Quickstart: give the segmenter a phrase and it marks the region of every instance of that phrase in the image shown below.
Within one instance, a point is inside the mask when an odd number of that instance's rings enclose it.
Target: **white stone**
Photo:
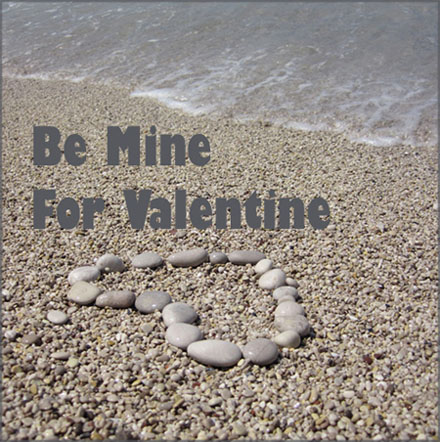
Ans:
[[[294,301],[287,301],[278,305],[274,313],[275,317],[280,316],[288,316],[305,315],[305,313],[304,309],[301,305]]]
[[[190,323],[194,322],[197,318],[197,314],[191,305],[180,302],[175,302],[177,303],[172,303],[165,306],[162,311],[162,317],[164,322],[167,328],[174,323]]]
[[[262,275],[259,280],[259,286],[263,289],[272,290],[284,285],[286,276],[284,271],[280,269],[272,269]]]
[[[147,291],[143,293],[136,299],[135,304],[136,309],[142,313],[151,313],[156,310],[162,311],[163,308],[172,301],[171,297],[168,293],[161,291]]]
[[[83,281],[79,281],[72,286],[68,294],[68,299],[78,304],[83,305],[88,305],[93,304],[102,291],[103,290],[87,282]]]
[[[228,254],[229,261],[233,264],[241,265],[250,264],[255,265],[261,260],[265,258],[264,254],[258,251],[252,250],[240,250],[238,251],[234,251]]]
[[[302,315],[295,316],[279,316],[275,317],[274,325],[277,330],[281,332],[288,330],[294,330],[302,337],[307,336],[310,332],[310,325],[307,319]]]
[[[273,295],[274,299],[278,300],[284,296],[287,295],[291,295],[294,299],[298,299],[299,295],[297,289],[293,287],[289,286],[281,286],[274,290]]]
[[[108,253],[99,258],[96,263],[96,267],[102,272],[121,272],[125,270],[125,266],[122,260],[117,256],[113,254]]]
[[[265,259],[260,260],[255,266],[254,269],[257,275],[261,275],[272,269],[273,265],[273,262],[269,259],[263,258]]]
[[[201,340],[203,337],[203,335],[199,328],[193,325],[185,323],[172,323],[168,328],[165,335],[167,341],[172,345],[185,350],[191,343]]]
[[[301,342],[301,338],[298,332],[294,330],[287,330],[277,335],[272,341],[281,347],[294,348],[300,347],[299,346]]]
[[[143,252],[133,258],[131,262],[134,268],[155,268],[162,265],[163,261],[162,257],[156,253],[152,252]]]
[[[212,339],[210,340],[203,340],[194,342],[188,346],[187,351],[190,357],[203,364],[215,367],[230,367],[236,364],[241,359],[242,355],[240,348],[236,345],[230,342]]]
[[[277,358],[279,354],[278,348],[271,340],[263,338],[259,338],[251,341],[243,347],[243,356],[251,361],[256,364],[262,366],[268,365],[274,362]]]
[[[47,314],[47,319],[51,322],[58,325],[64,324],[68,321],[68,317],[67,314],[59,310],[50,310]]]
[[[100,270],[96,267],[92,266],[84,266],[73,270],[69,273],[68,278],[68,282],[72,285],[79,281],[83,281],[88,282],[94,281],[99,278],[100,274]]]
[[[175,267],[194,267],[199,265],[206,261],[208,257],[208,253],[202,248],[195,248],[197,249],[185,250],[187,251],[178,252],[168,257],[168,261]]]
[[[96,306],[100,307],[123,308],[129,308],[134,304],[136,297],[134,293],[128,290],[117,290],[115,291],[109,291],[105,292],[98,296],[95,302]]]
[[[210,263],[214,265],[219,264],[223,264],[227,262],[228,262],[228,258],[226,254],[222,252],[213,252],[209,254],[209,257]]]
[[[290,277],[287,277],[286,279],[286,283],[289,287],[290,286],[297,288],[299,287],[299,283],[294,279]]]

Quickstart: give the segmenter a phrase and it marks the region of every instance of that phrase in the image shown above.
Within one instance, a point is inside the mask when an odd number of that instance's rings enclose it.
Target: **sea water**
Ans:
[[[152,97],[172,107],[194,114],[231,117],[241,120],[261,120],[304,130],[330,130],[346,133],[352,140],[387,146],[403,143],[415,146],[437,143],[437,64],[438,50],[437,3],[292,3],[286,2],[224,3],[55,3],[5,2],[3,6],[3,75],[16,77],[61,78],[76,81],[88,80],[130,86],[133,95]]]

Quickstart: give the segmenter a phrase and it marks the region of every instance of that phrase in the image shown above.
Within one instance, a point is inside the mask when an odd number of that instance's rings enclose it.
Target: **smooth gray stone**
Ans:
[[[219,340],[215,340],[203,340],[195,342],[189,345],[187,349],[188,355],[197,361],[203,364],[215,367],[230,367],[236,364],[241,359],[242,355],[240,348],[236,345],[230,342]]]
[[[68,321],[68,317],[67,314],[59,310],[50,310],[47,314],[47,319],[51,322],[55,324],[61,325],[66,323]]]
[[[68,299],[78,304],[83,305],[89,305],[94,303],[98,296],[102,293],[102,289],[99,288],[87,282],[83,281],[79,281],[72,286],[68,294]]]
[[[168,261],[175,267],[194,267],[199,265],[206,261],[208,257],[207,251],[202,248],[193,249],[179,252],[178,252],[168,257]]]
[[[109,291],[105,292],[97,297],[95,304],[99,307],[123,308],[129,308],[134,304],[136,297],[134,293],[128,290],[122,290],[118,291]]]
[[[24,335],[21,340],[22,344],[29,345],[35,344],[37,345],[41,345],[42,341],[41,336],[37,335],[33,332],[30,333],[25,335]]]
[[[222,252],[213,252],[209,254],[209,257],[210,263],[214,265],[219,264],[223,264],[227,262],[228,262],[228,258],[226,254]]]
[[[299,287],[299,283],[294,279],[290,277],[289,277],[287,278],[286,279],[286,284],[289,286],[293,286],[291,287],[297,288]]]
[[[162,257],[156,253],[152,252],[143,252],[132,259],[131,264],[136,268],[155,268],[162,265],[163,261]]]
[[[261,260],[255,265],[254,269],[257,275],[261,275],[272,269],[273,265],[273,262],[269,259],[265,258]]]
[[[272,363],[277,359],[279,352],[277,345],[269,339],[262,338],[258,338],[249,342],[243,349],[243,356],[248,359],[249,359],[254,363],[263,366],[268,365]]]
[[[185,350],[191,343],[201,340],[203,337],[203,335],[199,328],[193,325],[185,323],[172,323],[168,328],[165,335],[167,341],[172,345]]]
[[[145,291],[136,299],[135,304],[136,309],[142,313],[151,313],[156,310],[162,311],[163,308],[172,301],[171,297],[168,293],[161,291]]]
[[[288,316],[305,315],[305,313],[304,309],[301,305],[294,301],[287,301],[278,305],[274,313],[275,317],[280,316]]]
[[[284,271],[280,269],[272,269],[262,275],[259,280],[259,287],[263,289],[272,290],[284,285],[285,283],[286,276]]]
[[[125,267],[123,261],[117,256],[113,254],[106,254],[100,257],[96,263],[96,267],[102,272],[120,272],[124,271]]]
[[[283,332],[276,336],[272,341],[281,347],[291,348],[295,348],[299,347],[301,342],[301,338],[298,332],[292,329]]]
[[[172,324],[177,323],[190,323],[194,322],[197,318],[197,314],[193,307],[187,304],[180,302],[175,302],[177,303],[172,303],[165,306],[162,311],[162,318],[167,328]]]
[[[275,318],[274,325],[277,330],[281,332],[288,330],[294,330],[302,337],[309,335],[310,331],[310,325],[307,319],[302,315],[295,316],[276,316]]]
[[[291,295],[289,294],[288,294],[281,296],[277,301],[278,305],[284,302],[291,301],[296,302],[295,298]]]
[[[99,278],[100,274],[100,270],[96,267],[92,266],[83,266],[78,268],[71,271],[68,276],[68,282],[72,285],[79,281],[84,281],[89,282],[94,281]]]
[[[70,357],[70,353],[65,351],[58,351],[51,354],[51,355],[54,359],[61,360],[68,360]]]
[[[250,264],[255,265],[261,260],[265,258],[264,254],[258,251],[252,250],[240,250],[238,251],[234,251],[228,254],[229,261],[233,264],[241,265]]]
[[[283,286],[276,288],[273,293],[273,295],[274,299],[278,300],[284,296],[287,295],[292,295],[294,299],[298,299],[299,295],[297,289],[293,287],[289,286]]]

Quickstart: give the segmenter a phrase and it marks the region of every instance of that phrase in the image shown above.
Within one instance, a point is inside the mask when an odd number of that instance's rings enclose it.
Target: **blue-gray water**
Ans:
[[[134,94],[154,97],[171,107],[177,107],[189,112],[232,116],[241,120],[262,119],[292,127],[344,131],[353,139],[385,146],[403,142],[414,145],[437,143],[437,56],[438,50],[437,3],[401,3],[270,3],[128,3],[11,3],[3,3],[3,67],[5,75],[50,78],[87,79],[131,86]]]

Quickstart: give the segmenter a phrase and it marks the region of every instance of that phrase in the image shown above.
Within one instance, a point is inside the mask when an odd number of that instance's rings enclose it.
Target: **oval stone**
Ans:
[[[88,305],[93,304],[102,291],[103,290],[87,282],[83,281],[79,281],[72,286],[68,294],[68,299],[78,304],[83,305]]]
[[[273,296],[277,301],[281,298],[286,295],[291,295],[294,299],[298,299],[299,295],[297,289],[293,287],[287,286],[281,286],[274,290],[273,295]]]
[[[197,318],[197,314],[193,307],[187,304],[180,302],[175,302],[177,303],[172,303],[165,306],[162,311],[162,318],[167,328],[172,324],[177,323],[190,323],[194,322]]]
[[[185,323],[172,323],[168,328],[165,335],[167,341],[172,345],[185,350],[192,343],[201,340],[203,337],[203,335],[199,328],[193,325]]]
[[[257,275],[261,275],[272,269],[273,265],[273,263],[270,259],[266,259],[266,258],[261,260],[255,265],[254,269]]]
[[[299,283],[294,279],[290,277],[289,277],[287,278],[286,279],[286,284],[289,286],[293,286],[291,287],[297,288],[299,287]]]
[[[269,339],[262,338],[258,338],[249,342],[243,349],[243,356],[248,359],[249,359],[254,363],[263,366],[268,365],[272,363],[277,359],[279,352],[277,345]]]
[[[155,268],[162,265],[163,261],[162,257],[156,253],[152,252],[143,252],[132,259],[131,264],[136,268]]]
[[[274,342],[281,347],[294,348],[295,348],[299,347],[301,342],[301,338],[298,332],[294,330],[287,330],[277,335],[273,340]]]
[[[194,342],[188,346],[187,351],[190,357],[203,364],[215,367],[230,367],[236,364],[241,359],[242,355],[240,348],[236,345],[230,342],[212,339],[210,340],[203,340]]]
[[[120,272],[124,271],[125,267],[124,263],[119,257],[113,254],[108,253],[99,258],[96,263],[96,267],[102,272]]]
[[[61,360],[68,360],[70,357],[70,353],[65,351],[57,351],[51,354],[51,355],[54,359]]]
[[[47,314],[47,319],[51,322],[59,325],[64,324],[68,321],[68,317],[67,314],[59,310],[50,310]]]
[[[264,254],[258,251],[252,250],[240,250],[231,252],[228,256],[229,261],[233,264],[241,265],[250,264],[255,265],[261,260],[265,258]]]
[[[294,330],[302,337],[307,336],[310,332],[310,325],[307,319],[302,315],[295,316],[276,316],[275,318],[274,325],[277,330],[281,332],[288,330]]]
[[[168,261],[175,267],[194,267],[199,265],[206,261],[208,257],[208,253],[202,248],[197,248],[189,250],[178,252],[168,257]]]
[[[259,286],[263,289],[272,290],[284,285],[286,276],[284,271],[280,269],[272,269],[262,275],[259,280]]]
[[[222,252],[213,252],[209,254],[209,259],[210,263],[214,265],[219,264],[223,264],[227,262],[228,262],[228,258],[226,254]]]
[[[305,315],[305,313],[304,309],[301,305],[294,301],[287,301],[278,305],[274,313],[275,316],[288,316]]]
[[[100,270],[94,266],[84,266],[73,270],[69,273],[68,278],[68,282],[72,285],[79,281],[84,281],[89,282],[94,281],[99,278],[100,274]]]
[[[97,297],[96,302],[96,306],[100,307],[123,308],[129,308],[134,304],[136,297],[134,293],[128,290],[122,290],[118,291],[107,291]]]
[[[147,291],[143,293],[136,299],[135,304],[136,309],[142,313],[151,313],[156,310],[162,311],[163,308],[172,301],[171,297],[168,293],[161,291]]]

